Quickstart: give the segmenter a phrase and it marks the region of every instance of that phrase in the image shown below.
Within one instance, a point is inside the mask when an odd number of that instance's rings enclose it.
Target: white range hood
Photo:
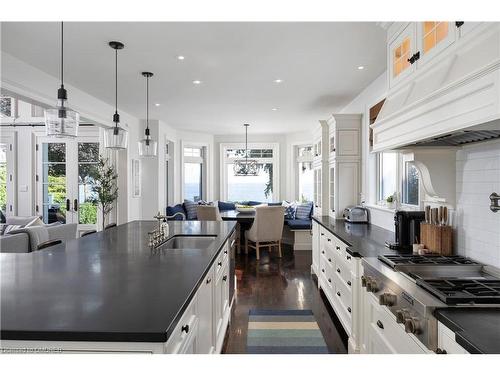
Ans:
[[[447,146],[500,137],[500,102],[500,23],[484,24],[476,33],[471,33],[446,49],[436,61],[416,70],[407,80],[389,91],[387,98],[375,123],[371,126],[373,130],[373,152],[411,146]],[[443,141],[450,137],[455,137],[453,142],[434,142],[438,140]]]

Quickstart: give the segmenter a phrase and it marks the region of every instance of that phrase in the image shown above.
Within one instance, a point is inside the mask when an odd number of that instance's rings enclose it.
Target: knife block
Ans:
[[[453,255],[453,230],[451,226],[447,226],[435,225],[421,222],[420,227],[420,243],[424,245],[426,249],[428,249],[433,253],[446,256]]]

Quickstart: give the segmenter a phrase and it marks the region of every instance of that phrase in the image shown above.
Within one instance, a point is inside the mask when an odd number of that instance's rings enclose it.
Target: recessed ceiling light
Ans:
[[[278,83],[278,84],[283,82],[283,80],[281,79],[276,79],[275,78],[274,83]]]
[[[178,55],[177,58],[179,60],[183,60],[186,58],[182,55]]]
[[[277,111],[279,109],[277,108],[272,108],[272,111]]]
[[[193,80],[192,83],[196,85],[198,85],[202,83],[202,81],[198,80]]]
[[[364,66],[358,66],[357,69],[359,70],[363,70],[364,68]]]
[[[158,107],[162,104],[159,103],[155,103],[155,106]]]

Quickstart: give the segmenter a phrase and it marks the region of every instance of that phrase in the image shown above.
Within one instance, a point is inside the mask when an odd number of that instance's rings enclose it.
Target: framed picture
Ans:
[[[139,159],[132,159],[132,188],[133,192],[132,193],[133,197],[140,197],[141,195],[141,164]]]

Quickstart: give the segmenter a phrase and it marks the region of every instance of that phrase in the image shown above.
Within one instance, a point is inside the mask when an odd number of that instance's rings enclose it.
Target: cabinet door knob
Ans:
[[[351,283],[351,281],[347,281],[347,285],[349,286],[353,285]]]
[[[218,266],[222,266],[222,262],[218,262]]]
[[[341,295],[341,293],[340,292],[335,293],[338,294],[336,295],[340,297]]]
[[[350,307],[348,307],[347,310],[350,314],[351,312],[352,311]]]
[[[466,22],[460,21],[456,21],[455,24],[456,27],[459,28],[462,26],[464,26],[462,25]]]
[[[324,236],[324,233],[321,233],[321,236]],[[316,207],[317,207],[317,206],[316,205]]]
[[[328,258],[328,261],[331,262],[331,258]]]
[[[329,283],[331,283],[331,278],[328,279]]]
[[[326,251],[322,250],[322,254],[325,254],[325,252]]]
[[[206,284],[210,284],[212,280],[210,279],[212,278],[208,278],[206,281]]]
[[[322,270],[323,274],[325,271],[323,268]]]
[[[226,250],[225,249],[224,254],[227,254],[229,252]]]
[[[380,329],[384,329],[384,325],[383,324],[379,319],[376,324],[377,324],[377,325]]]
[[[329,242],[331,242],[331,239],[329,238],[326,240]]]
[[[447,351],[443,349],[439,348],[437,348],[435,352],[437,354],[447,354]]]
[[[337,272],[340,273],[342,271],[338,268],[337,267]]]
[[[227,275],[226,275],[224,276],[223,277],[223,281],[227,281]]]
[[[181,328],[181,332],[185,332],[187,334],[189,331],[189,326],[187,323],[185,326],[184,324]]]
[[[336,250],[340,251],[340,247],[338,246],[336,246]]]
[[[351,260],[351,256],[348,255],[346,256],[347,260]]]

